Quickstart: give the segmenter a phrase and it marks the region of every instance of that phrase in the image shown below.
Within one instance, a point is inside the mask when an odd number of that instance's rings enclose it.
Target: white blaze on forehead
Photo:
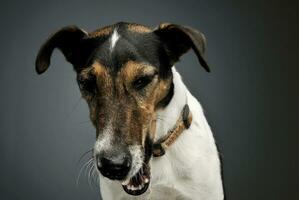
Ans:
[[[112,35],[110,39],[110,50],[112,51],[115,46],[115,45],[119,39],[120,37],[120,36],[117,31],[118,30],[114,30]]]

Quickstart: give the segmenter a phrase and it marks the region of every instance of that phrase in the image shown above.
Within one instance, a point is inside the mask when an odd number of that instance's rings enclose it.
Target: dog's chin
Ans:
[[[142,194],[146,192],[149,186],[150,182],[150,168],[149,164],[145,164],[145,162],[143,165],[137,173],[132,177],[126,181],[122,182],[122,186],[125,192],[126,192],[131,195],[137,196]]]

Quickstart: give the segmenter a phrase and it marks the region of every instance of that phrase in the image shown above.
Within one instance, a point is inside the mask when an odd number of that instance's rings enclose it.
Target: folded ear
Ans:
[[[162,23],[153,33],[157,34],[165,45],[166,51],[170,59],[171,65],[172,65],[179,60],[179,58],[191,48],[192,48],[195,53],[196,54],[201,65],[209,72],[210,70],[207,63],[203,57],[204,52],[206,43],[204,35],[200,32],[190,27],[173,24],[166,23]]]
[[[77,66],[81,64],[77,54],[80,48],[80,46],[84,37],[87,36],[87,33],[81,29],[75,26],[68,26],[61,29],[52,35],[41,47],[37,56],[36,61],[36,71],[39,75],[40,74],[46,71],[48,68],[50,64],[50,59],[54,49],[57,48],[61,50],[67,60],[68,61],[74,65],[74,67]]]

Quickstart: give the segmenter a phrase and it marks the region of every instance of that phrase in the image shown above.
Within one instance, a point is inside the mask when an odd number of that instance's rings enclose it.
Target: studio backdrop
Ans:
[[[0,22],[1,26],[0,39],[0,77],[0,200],[63,200],[100,199],[99,187],[88,174],[88,169],[84,164],[90,155],[84,153],[92,148],[95,138],[95,131],[89,119],[88,108],[79,91],[72,68],[59,51],[55,51],[52,57],[50,70],[39,76],[35,73],[34,64],[37,53],[41,45],[51,33],[67,25],[76,25],[88,31],[92,31],[100,27],[121,21],[134,22],[154,27],[161,22],[170,22],[194,27],[202,31],[208,40],[205,56],[211,68],[211,73],[205,72],[198,63],[195,55],[191,52],[184,56],[176,66],[187,86],[201,103],[212,129],[223,159],[224,181],[228,200],[266,200],[298,199],[298,142],[299,138],[298,125],[298,58],[299,54],[298,47],[298,1],[270,0],[266,1],[250,0],[244,1],[230,0],[226,1],[184,0],[145,1],[131,0],[122,1],[94,0],[85,1],[73,0],[28,0],[24,1],[2,0],[0,4]]]

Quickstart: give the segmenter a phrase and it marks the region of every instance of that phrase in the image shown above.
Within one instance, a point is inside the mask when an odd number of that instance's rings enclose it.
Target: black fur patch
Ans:
[[[153,147],[153,141],[150,137],[148,133],[145,141],[145,148],[144,146],[145,155],[144,162],[147,163],[148,163],[152,155]]]
[[[159,102],[157,107],[160,108],[165,108],[170,102],[174,94],[174,86],[173,81],[170,86],[169,90],[166,96]]]
[[[152,32],[144,33],[132,32],[128,30],[129,23],[121,22],[112,26],[117,32],[120,37],[111,51],[110,46],[110,38],[113,31],[110,35],[106,35],[102,37],[87,39],[86,43],[88,43],[93,46],[97,46],[89,58],[85,66],[89,66],[96,60],[100,62],[104,66],[108,68],[115,74],[119,71],[126,62],[131,61],[142,62],[147,63],[157,68],[160,76],[162,79],[171,78],[171,65],[163,45],[163,43],[160,39],[156,34]]]

